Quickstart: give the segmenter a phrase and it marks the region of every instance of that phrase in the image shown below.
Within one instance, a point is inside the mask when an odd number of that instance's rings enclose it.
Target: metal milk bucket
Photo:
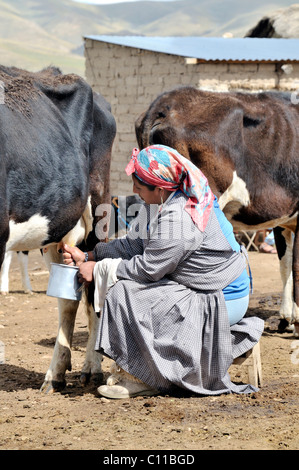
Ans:
[[[63,264],[51,263],[51,267],[50,274],[47,291],[47,295],[50,296],[64,299],[75,300],[80,301],[82,296],[82,290],[78,290],[83,286],[79,282],[77,274],[79,269],[77,266],[71,266]]]

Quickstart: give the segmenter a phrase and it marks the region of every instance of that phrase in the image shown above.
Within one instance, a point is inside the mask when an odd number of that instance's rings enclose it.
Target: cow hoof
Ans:
[[[86,386],[90,381],[91,374],[89,373],[81,373],[80,377],[80,381],[81,385]]]
[[[299,324],[297,321],[294,325],[294,335],[295,337],[299,337]]]
[[[293,324],[289,324],[287,328],[286,329],[287,332],[292,333],[294,332],[294,325]]]
[[[23,291],[25,292],[24,293],[29,295],[33,295],[33,291],[28,289]]]
[[[280,321],[279,325],[278,326],[278,331],[279,333],[283,333],[288,327],[289,326],[289,322],[285,319],[283,317]]]
[[[41,393],[47,394],[51,394],[56,392],[60,392],[65,388],[66,384],[66,382],[65,381],[61,382],[56,381],[52,380],[53,381],[45,381],[41,387],[40,390]]]
[[[98,386],[104,383],[104,377],[103,373],[96,373],[92,375],[92,381],[95,386]]]

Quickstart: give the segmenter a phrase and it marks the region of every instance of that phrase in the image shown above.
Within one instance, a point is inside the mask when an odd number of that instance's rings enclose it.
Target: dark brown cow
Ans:
[[[299,240],[297,218],[299,199],[299,106],[295,104],[290,94],[270,92],[252,94],[246,93],[222,93],[201,91],[192,87],[182,87],[160,95],[136,121],[136,136],[140,148],[159,143],[173,147],[199,167],[207,177],[212,189],[219,200],[220,205],[236,230],[262,229],[274,226],[275,237],[281,264],[281,270],[284,289],[282,304],[280,312],[281,323],[295,323],[295,330],[299,331]],[[284,247],[280,242],[283,234]]]

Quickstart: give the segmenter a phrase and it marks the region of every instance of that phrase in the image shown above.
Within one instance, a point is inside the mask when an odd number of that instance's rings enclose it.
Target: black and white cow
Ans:
[[[295,331],[299,332],[299,238],[297,218],[299,206],[299,108],[291,94],[274,92],[254,93],[221,93],[201,91],[192,87],[181,87],[161,95],[149,106],[148,110],[137,119],[135,127],[138,144],[140,148],[159,143],[173,147],[199,167],[207,177],[211,187],[218,198],[220,205],[236,230],[246,230],[274,228],[277,249],[280,259],[281,271],[284,289],[280,312],[281,322],[280,329],[291,323],[295,323]]]
[[[59,248],[63,242],[73,245],[82,244],[83,249],[92,249],[97,239],[95,232],[98,223],[108,222],[110,201],[109,182],[111,151],[116,131],[115,120],[111,114],[109,105],[100,94],[93,93],[89,85],[77,75],[62,75],[57,69],[51,68],[38,73],[32,73],[14,68],[0,67],[0,80],[4,87],[4,99],[0,109],[0,268],[6,251],[20,251],[42,248],[47,266],[52,262],[63,262]],[[70,350],[78,302],[59,299],[59,329],[51,363],[42,386],[43,391],[61,390],[65,385],[65,371],[71,368],[71,354]],[[97,317],[89,303],[88,311],[90,331],[85,361],[82,371],[83,383],[92,374],[101,374],[101,358],[93,349]]]

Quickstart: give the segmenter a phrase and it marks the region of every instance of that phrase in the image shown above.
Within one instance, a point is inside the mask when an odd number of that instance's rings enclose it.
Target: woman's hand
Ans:
[[[80,283],[84,283],[85,285],[89,285],[93,279],[93,270],[96,263],[95,261],[89,261],[85,262],[85,253],[81,251],[78,247],[71,247],[67,245],[63,245],[63,253],[64,263],[68,265],[75,265],[79,267],[78,278]]]
[[[85,254],[79,248],[75,247],[71,247],[65,244],[64,246],[63,244],[63,253],[64,263],[68,265],[74,265],[79,266],[83,263],[84,263],[85,258]]]
[[[79,269],[78,278],[80,283],[85,283],[83,284],[88,285],[92,282],[93,278],[93,270],[96,263],[97,262],[91,261],[90,261],[80,264]]]

